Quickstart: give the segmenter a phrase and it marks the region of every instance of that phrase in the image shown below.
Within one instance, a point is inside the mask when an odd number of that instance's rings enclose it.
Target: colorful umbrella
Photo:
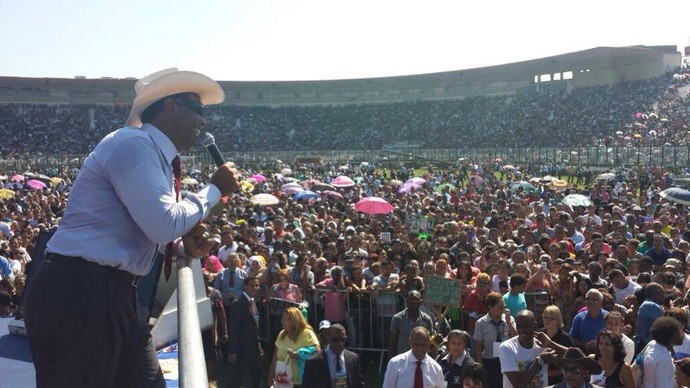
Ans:
[[[312,189],[313,186],[322,183],[318,180],[313,178],[308,179],[308,180],[301,182],[302,186],[307,189]]]
[[[341,176],[336,177],[331,183],[332,186],[339,187],[350,187],[355,185],[355,183],[353,180],[346,176],[341,175]]]
[[[531,190],[535,190],[535,187],[530,183],[526,181],[514,181],[516,182],[511,182],[509,186],[513,191],[517,191],[520,187],[521,188],[526,192]]]
[[[293,198],[296,200],[308,200],[313,199],[320,198],[319,194],[309,190],[304,190],[295,194]]]
[[[15,192],[9,189],[0,189],[0,198],[5,199],[13,198],[15,196]]]
[[[395,187],[402,185],[403,183],[402,181],[395,179],[393,179],[387,182],[387,184],[388,186]]]
[[[408,193],[414,190],[416,191],[417,190],[422,186],[420,185],[419,185],[411,183],[405,183],[398,188],[398,193]]]
[[[322,196],[327,199],[329,198],[338,200],[343,198],[343,195],[339,193],[336,191],[326,190],[321,193]]]
[[[557,179],[556,179],[551,182],[551,184],[552,188],[557,189],[564,189],[568,187],[568,182],[563,180]]]
[[[27,181],[26,186],[27,186],[32,189],[39,190],[45,189],[47,186],[46,184],[41,181],[34,179]]]
[[[291,195],[305,190],[301,185],[295,182],[290,182],[292,183],[288,183],[281,186],[281,191]]]
[[[427,181],[424,179],[420,177],[415,177],[410,179],[409,179],[404,183],[407,184],[409,183],[414,184],[420,186],[426,183]]]
[[[240,184],[240,188],[243,192],[244,191],[250,192],[254,190],[254,186],[250,183],[246,181],[242,181]]]
[[[260,182],[264,182],[266,181],[266,177],[263,175],[259,174],[256,174],[252,175],[252,177],[255,181]]]
[[[57,187],[59,184],[64,183],[64,179],[59,177],[55,177],[51,178],[51,187]]]
[[[23,175],[19,174],[15,174],[11,176],[10,179],[11,182],[22,182],[26,179],[25,178]]]
[[[181,180],[181,183],[187,185],[198,185],[198,181],[195,179],[190,177],[184,178],[186,179]]]
[[[394,210],[394,207],[382,198],[378,197],[366,197],[358,201],[355,205],[355,209],[356,211],[371,215],[376,214],[387,214]]]
[[[250,198],[250,202],[255,205],[270,206],[276,205],[279,203],[279,199],[276,197],[270,194],[264,193],[260,193],[262,194],[257,194],[253,196]]]
[[[319,183],[314,185],[310,188],[314,191],[336,191],[336,188],[333,186],[329,184],[323,183]]]

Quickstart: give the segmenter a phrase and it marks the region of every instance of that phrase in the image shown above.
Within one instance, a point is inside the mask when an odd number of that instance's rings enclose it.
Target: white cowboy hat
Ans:
[[[198,95],[202,104],[207,105],[215,104],[223,102],[225,97],[223,89],[217,82],[202,74],[189,71],[179,71],[175,68],[170,68],[156,72],[140,79],[135,84],[135,88],[136,96],[132,104],[132,109],[125,125],[138,127],[142,126],[141,117],[142,112],[151,105],[162,98],[180,93],[190,92]]]

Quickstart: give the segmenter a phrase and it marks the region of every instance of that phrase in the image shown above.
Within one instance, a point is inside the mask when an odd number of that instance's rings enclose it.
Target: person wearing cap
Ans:
[[[203,221],[221,197],[232,193],[239,188],[233,164],[227,163],[215,170],[207,186],[179,201],[176,182],[181,170],[178,154],[192,149],[206,123],[203,117],[204,106],[224,101],[224,91],[218,83],[199,73],[169,69],[155,73],[135,82],[136,95],[125,126],[105,136],[84,162],[70,193],[70,199],[59,226],[46,248],[46,259],[34,276],[26,297],[25,321],[36,374],[37,386],[85,387],[164,386],[165,382],[152,344],[146,307],[138,302],[136,285],[139,277],[147,275],[154,266],[157,251],[167,251],[165,273],[169,274],[172,255],[195,257],[205,255],[215,243],[208,235]]]
[[[586,388],[599,387],[598,385],[594,385],[589,382],[590,375],[601,373],[602,369],[596,361],[586,356],[579,348],[572,347],[567,349],[562,357],[555,356],[554,362],[564,373],[563,381],[552,386],[554,388]]]
[[[318,332],[317,336],[321,345],[321,347],[325,349],[325,348],[329,342],[329,329],[331,326],[331,322],[325,319],[319,322],[318,327]]]

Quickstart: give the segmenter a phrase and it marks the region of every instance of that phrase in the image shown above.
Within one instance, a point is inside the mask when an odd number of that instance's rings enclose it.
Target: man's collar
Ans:
[[[176,148],[170,139],[162,132],[155,126],[149,123],[144,123],[141,128],[143,130],[149,134],[153,141],[162,153],[168,164],[171,164],[173,159],[177,156],[178,153]]]

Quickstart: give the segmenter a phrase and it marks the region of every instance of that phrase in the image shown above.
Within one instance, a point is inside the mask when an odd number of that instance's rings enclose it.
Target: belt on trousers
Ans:
[[[79,267],[110,277],[123,281],[133,287],[137,287],[140,277],[125,271],[109,266],[101,265],[94,262],[88,261],[80,257],[67,256],[54,253],[46,253],[45,261],[59,263],[81,266]]]

